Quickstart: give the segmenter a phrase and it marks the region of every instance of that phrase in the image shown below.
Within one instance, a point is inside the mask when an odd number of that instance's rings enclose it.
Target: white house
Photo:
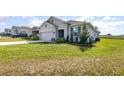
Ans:
[[[44,41],[45,42],[51,42],[53,40],[57,40],[59,38],[63,38],[67,39],[67,36],[71,42],[71,40],[72,38],[74,42],[77,41],[79,41],[80,40],[79,35],[79,34],[81,31],[81,26],[83,22],[79,21],[69,20],[71,21],[64,21],[55,17],[52,16],[40,26],[39,31],[39,35],[40,39]],[[88,30],[91,38],[92,37],[95,41],[95,38],[97,38],[99,33],[98,29],[95,28],[91,23],[87,23],[88,27]]]
[[[60,38],[62,38],[60,37],[67,38],[67,29],[68,23],[64,21],[54,17],[51,17],[41,25],[40,28],[39,35],[40,33],[40,39],[41,39],[46,42],[49,42],[53,39],[57,40],[55,39]]]

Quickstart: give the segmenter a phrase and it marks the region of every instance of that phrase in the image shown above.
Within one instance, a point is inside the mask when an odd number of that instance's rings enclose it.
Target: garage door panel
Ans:
[[[55,36],[54,32],[49,32],[45,33],[41,33],[41,37],[44,42],[51,42],[51,39],[54,38],[55,38]]]

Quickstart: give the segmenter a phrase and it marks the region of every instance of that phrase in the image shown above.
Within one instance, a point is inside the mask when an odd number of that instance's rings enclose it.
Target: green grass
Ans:
[[[24,41],[25,39],[20,38],[16,38],[6,37],[0,37],[0,42],[6,42],[19,41]]]
[[[0,46],[0,75],[124,75],[124,40],[106,39],[102,39],[101,41],[97,43],[95,47],[90,48],[82,47],[74,45],[68,44],[42,44],[44,43],[38,44],[28,44],[20,45],[4,46]]]
[[[124,41],[124,35],[117,35],[115,36],[100,36],[100,38],[113,39],[123,39]]]

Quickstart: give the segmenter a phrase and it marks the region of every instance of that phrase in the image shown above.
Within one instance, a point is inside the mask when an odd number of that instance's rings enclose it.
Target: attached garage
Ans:
[[[41,40],[45,42],[51,42],[54,38],[55,40],[55,32],[44,32],[40,33]]]
[[[55,26],[45,21],[40,27],[40,32],[39,30],[40,34],[39,35],[41,36],[39,36],[42,41],[45,42],[49,42],[53,41],[53,38],[55,41],[56,37],[56,30]]]

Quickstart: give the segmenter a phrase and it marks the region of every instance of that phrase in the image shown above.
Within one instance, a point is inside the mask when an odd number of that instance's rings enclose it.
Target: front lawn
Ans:
[[[124,40],[103,39],[102,39],[101,41],[97,43],[95,47],[89,48],[84,47],[68,44],[42,44],[44,43],[36,44],[28,44],[20,45],[4,46],[0,46],[0,75],[124,75],[124,55],[123,57],[124,49]]]
[[[0,37],[0,42],[6,42],[19,41],[24,41],[25,39],[20,38],[16,38],[6,37]]]

